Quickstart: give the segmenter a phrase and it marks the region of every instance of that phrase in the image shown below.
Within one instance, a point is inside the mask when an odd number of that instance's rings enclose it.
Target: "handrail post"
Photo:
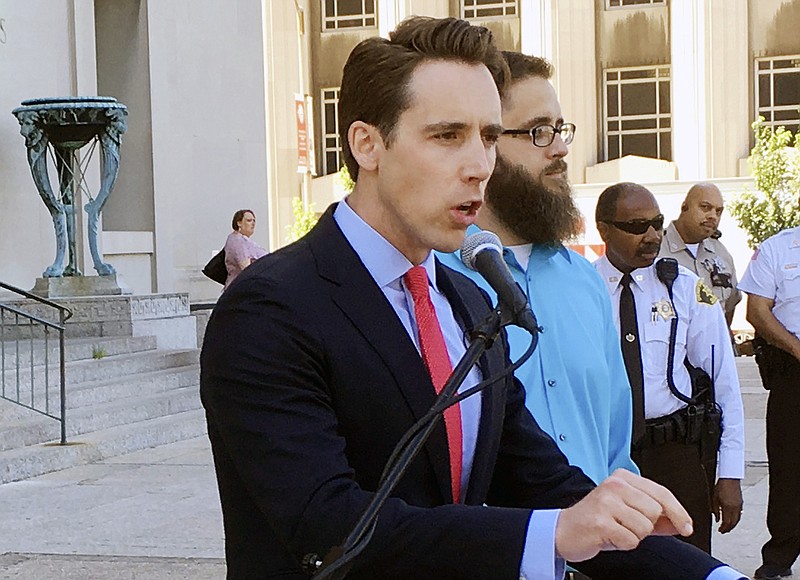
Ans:
[[[61,438],[60,445],[66,445],[66,378],[65,355],[65,310],[59,310],[59,321],[60,325],[59,334],[60,366],[60,392]]]
[[[65,342],[66,332],[65,324],[74,314],[71,309],[16,287],[0,281],[0,287],[28,299],[58,310],[59,324],[4,303],[0,302],[0,383],[1,381],[0,397],[7,400],[60,421],[60,445],[66,445],[66,346]],[[59,333],[59,371],[60,417],[51,414],[49,403],[50,399],[49,362],[48,358],[49,346],[47,340],[49,329],[57,329]],[[30,328],[30,402],[21,400],[20,345],[22,338],[20,327],[20,317],[27,321]],[[35,366],[34,325],[41,325],[44,332],[44,409],[38,407],[35,398]],[[13,329],[14,353],[16,360],[14,376],[16,387],[13,399],[6,391],[6,312],[13,317]]]

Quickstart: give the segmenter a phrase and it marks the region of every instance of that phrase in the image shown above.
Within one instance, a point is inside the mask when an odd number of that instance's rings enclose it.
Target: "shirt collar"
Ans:
[[[624,274],[615,267],[604,254],[598,261],[600,273],[606,283],[615,291],[619,286]],[[634,286],[642,287],[645,279],[655,268],[651,266],[634,270],[630,273]]]
[[[334,213],[334,219],[345,237],[357,254],[368,271],[380,288],[388,286],[401,278],[413,265],[402,253],[366,222],[350,207],[346,198],[338,204]],[[431,251],[421,265],[425,268],[430,283],[437,291],[435,261],[434,255]]]
[[[677,252],[681,250],[688,250],[688,247],[686,243],[682,238],[677,230],[674,219],[666,229],[664,237],[668,244],[670,251]],[[707,238],[697,243],[697,254],[699,255],[699,251],[701,248],[711,253],[716,253],[711,238]]]

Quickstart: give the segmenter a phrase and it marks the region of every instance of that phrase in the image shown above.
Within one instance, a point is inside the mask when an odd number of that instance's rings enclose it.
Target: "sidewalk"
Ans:
[[[33,579],[54,578],[90,580],[224,579],[225,573],[222,522],[210,448],[206,436],[190,440],[141,451],[89,465],[74,468],[0,486],[0,579]]]
[[[0,579],[148,580],[175,579],[208,580],[225,578],[222,521],[208,438],[202,437],[0,486]],[[763,408],[765,396],[749,359],[739,363],[746,413],[748,471],[743,486],[745,507],[741,523],[732,533],[713,537],[714,555],[748,575],[760,564],[759,551],[767,536],[765,522],[768,477],[765,452]]]

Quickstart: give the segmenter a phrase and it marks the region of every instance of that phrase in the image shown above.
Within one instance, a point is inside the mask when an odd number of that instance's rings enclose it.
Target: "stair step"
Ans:
[[[206,433],[205,415],[202,409],[195,409],[130,424],[111,427],[76,437],[67,445],[63,446],[56,444],[39,444],[0,452],[0,484],[21,480],[51,472],[98,461],[139,450],[202,436]]]
[[[104,357],[99,359],[83,359],[66,364],[66,377],[67,387],[85,382],[105,380],[173,367],[193,365],[199,363],[199,349],[180,349],[176,350],[150,350]],[[30,389],[31,373],[29,368],[21,368],[19,374],[6,372],[0,379],[0,385],[4,384],[7,391],[11,389],[15,392],[18,382],[23,391]],[[44,389],[45,379],[50,388],[57,387],[60,381],[58,368],[34,367],[33,380],[36,389]]]
[[[200,367],[196,364],[168,368],[87,382],[67,386],[66,401],[67,410],[99,404],[128,397],[139,397],[145,394],[165,391],[198,384]],[[56,387],[48,389],[50,409],[58,409],[60,405],[60,390]],[[35,390],[37,409],[43,405],[44,388]],[[30,389],[21,390],[23,401],[30,403]]]
[[[145,351],[154,351],[157,346],[156,338],[151,336],[136,337],[69,338],[65,340],[65,361],[69,362],[81,360],[89,360],[101,355],[105,357]],[[0,368],[14,369],[19,358],[21,368],[30,368],[32,358],[34,367],[42,366],[47,361],[51,365],[58,365],[59,347],[58,335],[46,341],[40,340],[0,341]]]
[[[66,431],[68,440],[95,431],[103,430],[116,426],[137,423],[153,418],[201,408],[198,384],[136,397],[130,397],[105,403],[68,411],[66,417]],[[46,441],[58,439],[60,435],[60,424],[56,421],[39,414],[12,421],[5,421],[0,427],[0,451],[23,447]]]

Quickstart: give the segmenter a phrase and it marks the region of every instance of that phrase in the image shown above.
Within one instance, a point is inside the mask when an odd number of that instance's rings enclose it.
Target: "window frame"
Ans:
[[[340,86],[335,87],[325,87],[320,89],[321,117],[322,153],[322,175],[328,175],[339,171],[343,162],[342,157],[342,150],[341,137],[339,131],[339,125],[338,108],[340,92]],[[329,131],[327,121],[327,106],[333,105],[334,132]],[[328,167],[328,156],[329,152],[335,152],[337,161],[336,167],[332,169]],[[335,146],[328,147],[328,139],[334,139]]]
[[[336,13],[332,15],[327,14],[326,0],[321,0],[321,7],[322,33],[330,33],[374,29],[378,28],[378,17],[377,13],[379,0],[361,0],[361,11],[360,15],[355,14],[342,16],[338,14],[338,0],[333,0]],[[355,26],[340,26],[339,23],[343,21],[357,20],[361,19],[361,25]],[[372,12],[367,12],[366,7],[366,3],[372,1]],[[366,21],[372,20],[371,24]]]
[[[477,3],[482,0],[459,0],[461,18],[465,20],[487,20],[494,19],[515,18],[519,17],[519,0],[489,0],[487,4],[481,5]],[[501,15],[481,15],[478,11],[485,10],[492,10],[497,9],[503,10]],[[467,2],[472,2],[471,6],[466,5]],[[513,8],[513,12],[509,12],[509,8]],[[472,15],[467,14],[471,11]]]
[[[800,76],[800,54],[797,55],[786,55],[766,57],[759,57],[754,59],[754,104],[755,118],[764,117],[764,125],[774,128],[784,126],[794,134],[800,133],[800,98],[796,104],[774,106],[775,90],[775,75],[792,74]],[[768,76],[770,80],[770,104],[762,105],[760,101],[761,95],[760,82],[763,76]],[[796,115],[794,120],[788,120],[789,126],[786,119],[780,120],[775,120],[775,112],[794,111]],[[774,64],[779,61],[790,61],[793,66],[784,68],[775,68]],[[762,70],[759,64],[769,62],[769,68]]]
[[[633,4],[624,4],[625,0],[605,0],[605,10],[612,10],[637,9],[655,7],[667,7],[667,0],[651,0],[647,3]],[[612,1],[621,2],[617,5],[612,5]]]
[[[626,135],[656,135],[656,159],[672,161],[674,157],[672,143],[672,91],[671,66],[666,64],[629,67],[615,67],[604,69],[602,73],[603,109],[602,114],[603,132],[603,161],[623,158],[623,142]],[[645,84],[644,80],[652,83],[655,99],[655,113],[631,115],[622,115],[622,85]],[[669,111],[665,113],[661,109],[660,86],[662,82],[669,82]],[[654,120],[656,127],[643,129],[623,129],[623,122],[628,121],[647,121]],[[609,115],[609,89],[612,85],[617,87],[617,109],[613,115]],[[670,144],[668,158],[662,154],[661,134],[669,135]],[[626,79],[621,78],[623,74],[639,72],[653,72],[653,77],[644,76]],[[618,156],[610,157],[610,143],[613,138],[617,140]],[[609,130],[610,123],[616,123],[616,129]],[[609,74],[615,74],[617,79],[609,80]]]

